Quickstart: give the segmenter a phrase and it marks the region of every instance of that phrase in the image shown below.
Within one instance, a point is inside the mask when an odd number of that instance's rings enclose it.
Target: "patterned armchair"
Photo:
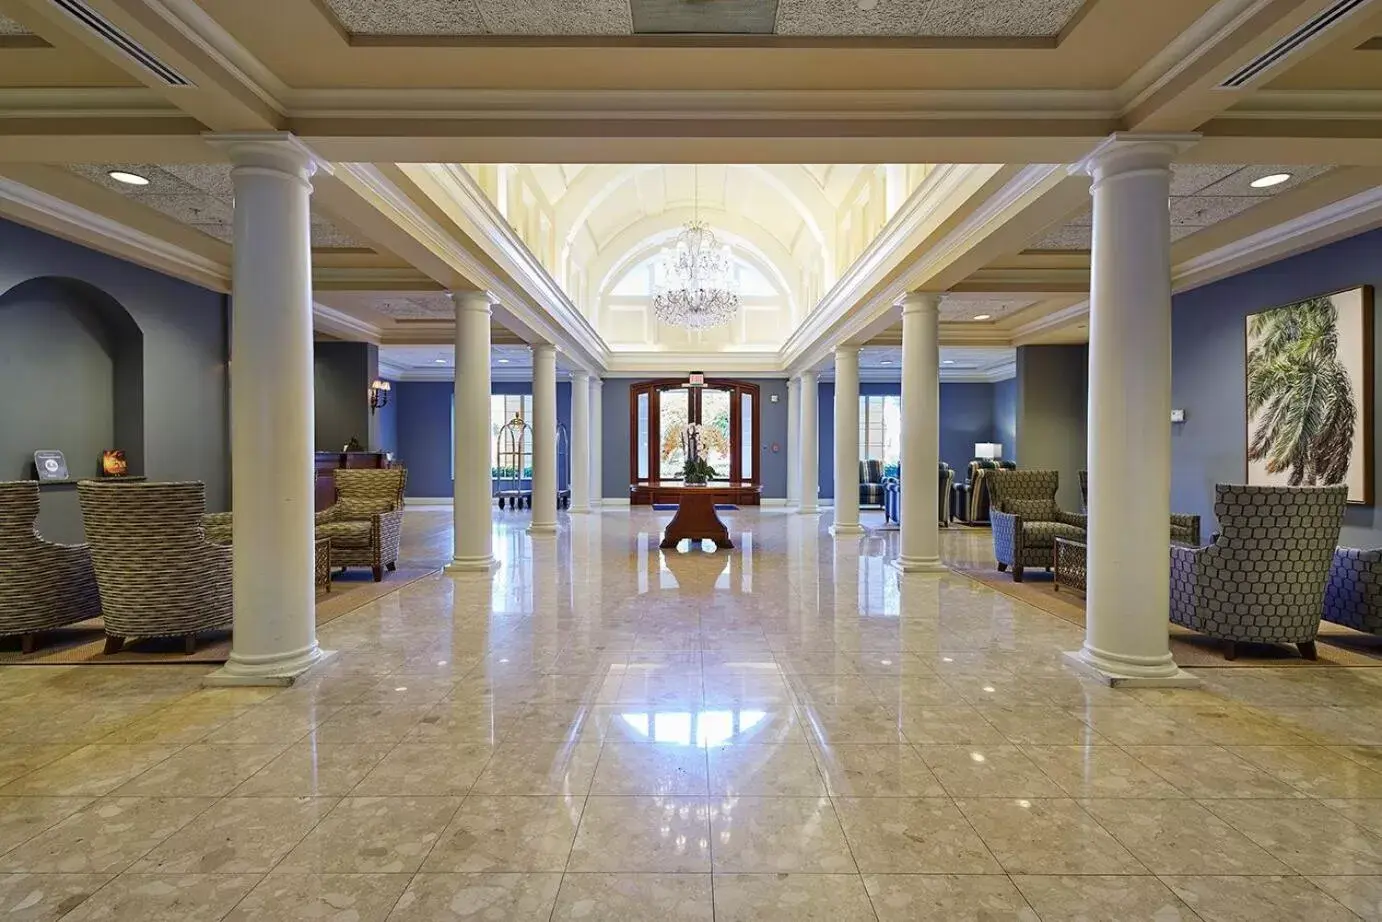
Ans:
[[[89,548],[86,544],[68,545],[47,541],[38,535],[35,525],[40,503],[39,485],[34,481],[0,482],[0,637],[20,636],[22,652],[27,653],[34,651],[39,632],[98,617],[100,613],[100,602]]]
[[[939,462],[938,522],[943,526],[949,526],[949,501],[954,475],[953,469],[944,462]],[[901,485],[898,478],[889,477],[884,480],[884,502],[885,522],[900,524],[901,504]]]
[[[385,569],[393,572],[399,555],[403,514],[403,497],[407,474],[404,468],[384,469],[337,469],[334,473],[337,492],[337,503],[316,514],[316,538],[330,538],[331,565],[346,568],[352,566],[370,566],[375,582],[382,580]]]
[[[1199,516],[1191,514],[1181,514],[1171,513],[1170,519],[1169,541],[1195,546],[1200,544],[1201,529]],[[1078,472],[1080,485],[1081,499],[1081,511],[1088,513],[1088,473],[1085,469]]]
[[[1052,567],[1056,537],[1084,542],[1086,538],[1086,519],[1083,514],[1067,512],[1057,506],[1055,496],[1058,488],[1059,472],[1050,470],[1000,470],[987,471],[992,501],[991,516],[995,557],[1000,572],[1011,566],[1014,582],[1022,582],[1024,568],[1029,566]]]
[[[187,652],[193,652],[197,633],[232,626],[232,549],[207,540],[201,521],[205,508],[205,487],[201,482],[124,484],[81,481],[78,490],[85,532],[90,544],[106,632],[106,653],[118,652],[126,639],[157,637],[184,637]]]
[[[885,504],[885,480],[883,472],[883,461],[874,459],[859,462],[860,485],[859,490],[859,505],[880,506]]]
[[[1373,634],[1382,634],[1382,549],[1362,549],[1339,547],[1334,552],[1325,591],[1323,620]]]
[[[1345,486],[1323,487],[1252,486],[1217,484],[1215,512],[1221,530],[1212,544],[1204,548],[1170,547],[1171,581],[1171,621],[1225,641],[1225,657],[1235,659],[1237,642],[1290,643],[1298,645],[1304,658],[1315,659],[1315,640],[1321,619],[1327,579],[1343,519],[1347,491]]]

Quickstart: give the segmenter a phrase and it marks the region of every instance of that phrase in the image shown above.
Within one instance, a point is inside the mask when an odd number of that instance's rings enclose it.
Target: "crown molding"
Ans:
[[[282,95],[294,119],[407,119],[576,118],[736,119],[743,120],[797,118],[859,120],[925,120],[967,118],[1113,120],[1119,113],[1118,95],[1104,90],[1020,89],[976,90],[600,90],[439,88],[435,89],[289,89]]]
[[[1177,292],[1188,290],[1382,226],[1382,186],[1378,186],[1291,219],[1180,263],[1173,270],[1173,290]]]
[[[612,352],[606,364],[605,376],[628,376],[635,375],[668,376],[682,375],[694,370],[714,374],[731,374],[737,377],[783,377],[785,373],[781,366],[778,353],[774,350],[757,352],[735,351],[730,352],[636,351]]]
[[[313,306],[314,329],[355,341],[364,341],[377,345],[381,343],[382,335],[380,328],[346,313],[314,301]]]
[[[1382,90],[1311,90],[1305,91],[1259,90],[1243,101],[1223,113],[1224,118],[1266,120],[1287,118],[1297,120],[1375,120],[1382,116]]]
[[[85,118],[169,118],[186,119],[185,113],[153,90],[145,87],[9,87],[0,89],[0,118],[45,118],[62,119]]]
[[[998,173],[1003,167],[994,165],[941,164],[928,174],[860,255],[842,274],[781,347],[781,364],[788,369],[802,363],[812,364],[811,355],[818,363],[835,343],[827,342],[831,330],[856,311],[869,293],[878,287],[921,242],[927,232],[932,230],[966,200],[973,191]]]
[[[1139,68],[1118,88],[1116,95],[1121,104],[1117,115],[1123,118],[1189,68],[1245,23],[1272,4],[1275,0],[1219,0],[1185,30],[1168,43]]]
[[[231,273],[229,266],[16,181],[0,176],[0,214],[45,232],[219,292],[230,291]]]
[[[233,78],[278,114],[285,115],[286,111],[282,99],[289,89],[285,83],[198,5],[194,0],[141,0],[146,6],[221,67]]]

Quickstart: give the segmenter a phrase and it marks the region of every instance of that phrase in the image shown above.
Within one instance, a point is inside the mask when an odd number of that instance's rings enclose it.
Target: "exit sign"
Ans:
[[[705,386],[705,376],[703,372],[691,372],[686,386],[694,388]]]

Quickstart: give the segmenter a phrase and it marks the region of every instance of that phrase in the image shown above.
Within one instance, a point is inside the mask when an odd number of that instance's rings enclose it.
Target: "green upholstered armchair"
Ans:
[[[992,498],[991,516],[995,556],[1000,572],[1012,567],[1014,582],[1022,582],[1024,568],[1031,566],[1052,567],[1055,542],[1057,537],[1084,542],[1086,538],[1086,518],[1083,514],[1064,511],[1057,506],[1055,496],[1058,488],[1059,472],[1052,470],[1000,470],[989,470],[987,477]]]
[[[334,473],[337,492],[337,503],[316,514],[316,537],[331,539],[331,565],[343,567],[370,566],[375,582],[382,580],[384,570],[395,571],[400,549],[403,515],[403,497],[407,473],[405,468],[384,469],[337,469]]]

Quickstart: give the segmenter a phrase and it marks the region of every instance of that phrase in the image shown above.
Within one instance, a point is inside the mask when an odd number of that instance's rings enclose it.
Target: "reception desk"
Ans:
[[[380,452],[320,452],[315,453],[315,510],[320,511],[329,507],[336,501],[336,491],[333,472],[338,469],[374,469],[390,467],[386,453]]]

